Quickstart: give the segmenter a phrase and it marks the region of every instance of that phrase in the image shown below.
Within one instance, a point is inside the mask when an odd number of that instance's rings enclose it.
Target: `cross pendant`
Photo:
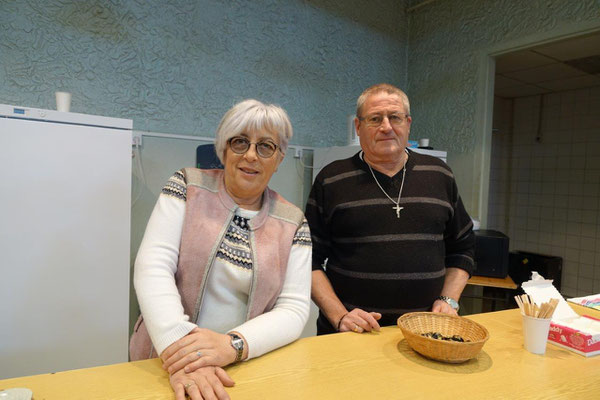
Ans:
[[[397,218],[400,218],[400,211],[405,207],[401,207],[398,205],[394,206],[393,208],[396,212]]]

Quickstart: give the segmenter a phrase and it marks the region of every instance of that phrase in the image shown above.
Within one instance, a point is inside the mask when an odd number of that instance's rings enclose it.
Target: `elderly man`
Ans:
[[[473,269],[474,237],[471,220],[462,203],[451,169],[439,159],[410,151],[407,147],[411,121],[408,97],[403,91],[389,84],[379,84],[366,89],[358,99],[355,123],[362,150],[349,159],[335,161],[324,168],[316,178],[306,208],[306,216],[310,226],[313,242],[312,298],[320,309],[317,325],[318,334],[351,331],[359,333],[379,329],[380,325],[394,325],[398,317],[406,312],[429,311],[457,314],[458,300]]]

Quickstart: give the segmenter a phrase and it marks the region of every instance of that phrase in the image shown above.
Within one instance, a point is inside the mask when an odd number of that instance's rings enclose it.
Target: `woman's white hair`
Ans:
[[[225,113],[216,131],[215,144],[216,153],[222,163],[224,164],[225,153],[228,140],[243,133],[263,131],[267,131],[278,135],[281,152],[285,154],[289,141],[293,135],[292,126],[286,111],[276,105],[270,104],[266,104],[254,99],[247,99],[235,105]]]

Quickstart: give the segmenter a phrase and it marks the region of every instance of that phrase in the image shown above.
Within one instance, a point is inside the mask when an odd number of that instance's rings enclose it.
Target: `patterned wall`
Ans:
[[[384,0],[371,1],[299,0],[216,1],[138,0],[87,1],[65,0],[0,0],[0,102],[42,108],[54,108],[54,92],[59,89],[73,92],[72,111],[134,119],[134,129],[159,132],[212,136],[221,116],[233,103],[249,96],[279,104],[288,110],[297,134],[291,143],[310,146],[346,144],[347,115],[353,112],[355,99],[365,87],[382,80],[401,85],[406,85],[407,18],[404,12],[404,1]]]
[[[414,120],[413,129],[418,127],[421,136],[435,138],[440,147],[455,152],[466,153],[474,146],[476,133],[474,126],[476,104],[479,52],[497,44],[540,32],[554,30],[562,24],[575,23],[583,21],[600,20],[600,0],[565,1],[561,0],[462,0],[458,3],[450,0],[438,0],[431,4],[420,8],[410,15],[409,76],[409,89],[411,97],[411,111],[416,115],[424,115]]]
[[[486,178],[478,176],[482,161],[478,157],[477,146],[481,144],[481,132],[476,132],[476,119],[478,92],[479,57],[488,49],[527,36],[546,32],[550,36],[561,35],[563,26],[596,20],[600,29],[600,0],[565,1],[561,0],[463,0],[459,1],[437,0],[410,13],[410,35],[408,66],[409,88],[413,118],[412,132],[415,137],[428,137],[436,148],[448,150],[450,165],[460,164],[458,178],[467,208],[477,216],[479,196],[479,187]]]

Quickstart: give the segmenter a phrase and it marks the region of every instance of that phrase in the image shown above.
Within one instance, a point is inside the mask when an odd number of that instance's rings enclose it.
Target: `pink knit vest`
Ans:
[[[194,323],[197,319],[209,271],[226,230],[238,206],[225,191],[222,170],[201,170],[187,167],[184,171],[187,192],[186,201],[186,209],[179,252],[178,268],[174,278],[181,297],[185,313]],[[250,243],[253,259],[253,276],[248,302],[247,321],[272,309],[281,291],[285,277],[289,255],[295,233],[304,220],[302,211],[275,192],[267,188],[264,193],[262,207],[258,214],[250,220]],[[139,317],[130,341],[130,357],[131,361],[149,358],[158,356],[154,350],[142,316]]]

